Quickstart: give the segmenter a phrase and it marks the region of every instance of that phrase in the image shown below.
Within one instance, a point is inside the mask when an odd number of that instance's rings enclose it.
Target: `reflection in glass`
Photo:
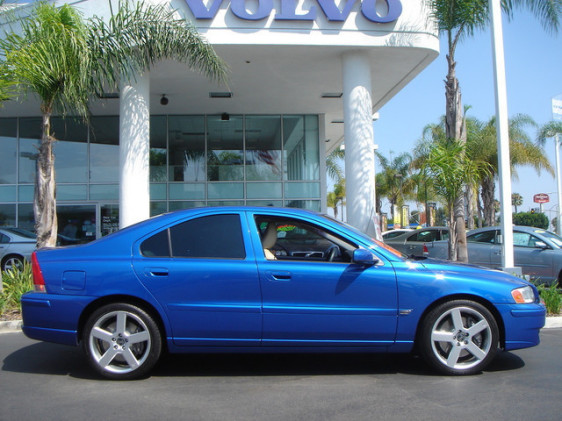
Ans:
[[[319,180],[319,147],[318,118],[314,115],[309,115],[305,116],[299,115],[297,116],[283,116],[283,122],[284,144],[284,159],[286,180]]]
[[[18,227],[21,228],[26,229],[30,231],[35,231],[34,223],[34,219],[33,204],[21,204],[21,202],[18,206]]]
[[[4,118],[0,120],[0,184],[16,184],[17,141],[16,137],[17,133],[17,120],[14,118]]]
[[[166,143],[167,120],[165,116],[153,116],[150,120],[150,152],[149,156],[150,174],[150,182],[166,182],[167,180],[166,172],[167,160],[167,141]]]
[[[244,179],[243,172],[243,166],[244,162],[243,153],[243,118],[240,116],[229,116],[229,120],[222,120],[220,116],[208,116],[208,149],[207,156],[208,170],[207,179],[210,181],[241,181]]]
[[[12,227],[16,226],[16,204],[0,204],[0,226],[10,226]]]
[[[59,222],[58,226],[59,230],[58,232],[59,236],[58,241],[60,245],[69,245],[89,242],[96,238],[96,205],[63,205],[57,207],[57,217]]]
[[[246,180],[260,180],[264,181],[273,180],[280,180],[282,176],[281,158],[282,156],[281,133],[281,123],[280,116],[246,116],[246,123],[245,133],[246,143]]]
[[[62,182],[86,182],[88,177],[87,152],[87,127],[82,121],[72,118],[60,119],[62,118],[52,118],[51,121],[53,133],[57,141],[54,146],[55,160],[55,171],[57,183]]]
[[[42,122],[41,118],[20,118],[19,131],[20,140],[19,149],[19,183],[35,183],[36,164],[41,136],[41,126]]]
[[[176,181],[205,182],[205,123],[204,116],[170,116],[168,120],[169,166],[168,181]]]
[[[92,117],[91,121],[92,129],[90,137],[90,182],[119,182],[119,117],[105,117]]]

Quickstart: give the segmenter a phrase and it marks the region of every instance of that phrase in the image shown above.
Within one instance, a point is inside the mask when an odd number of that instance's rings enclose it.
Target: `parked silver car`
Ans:
[[[423,248],[424,244],[434,242],[432,241],[444,240],[448,239],[448,235],[449,231],[447,227],[428,227],[400,233],[401,234],[391,238],[384,238],[384,242],[399,251],[407,255],[416,255],[423,256]]]
[[[13,268],[22,266],[24,260],[29,260],[32,252],[35,250],[36,244],[36,236],[31,232],[17,228],[4,228],[0,228],[0,267],[2,271],[8,270]]]
[[[550,284],[556,280],[560,281],[562,277],[562,238],[552,232],[538,228],[522,226],[514,226],[513,230],[514,242],[514,262],[516,267],[521,267],[522,273],[538,281]],[[502,243],[500,227],[495,227],[487,227],[473,230],[467,235],[468,255],[469,263],[499,269],[502,264]],[[431,243],[427,243],[428,256],[441,259],[447,259],[448,244],[445,240]]]

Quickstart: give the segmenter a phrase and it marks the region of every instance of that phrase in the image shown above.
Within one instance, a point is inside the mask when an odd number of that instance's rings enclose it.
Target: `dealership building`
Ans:
[[[87,241],[153,215],[184,208],[219,205],[291,206],[326,212],[327,183],[325,162],[327,154],[345,142],[346,209],[348,222],[365,232],[372,229],[375,204],[375,174],[373,117],[388,101],[439,55],[439,37],[422,0],[167,0],[182,18],[191,21],[231,69],[227,85],[220,85],[176,62],[167,60],[91,104],[92,115],[89,127],[78,119],[53,117],[56,163],[58,231]],[[0,110],[0,225],[33,229],[33,195],[37,148],[41,135],[40,103],[30,96],[21,102],[9,101]],[[79,9],[85,17],[110,14],[108,3],[100,0],[65,1]]]

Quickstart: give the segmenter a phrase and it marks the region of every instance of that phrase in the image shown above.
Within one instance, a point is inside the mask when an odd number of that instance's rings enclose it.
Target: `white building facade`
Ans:
[[[65,228],[83,242],[156,214],[189,207],[219,205],[266,205],[299,207],[326,212],[326,155],[345,141],[346,199],[348,222],[365,232],[372,230],[375,202],[375,175],[373,115],[438,55],[439,38],[423,1],[415,0],[174,0],[166,1],[181,17],[193,23],[231,68],[228,86],[218,86],[180,63],[165,61],[91,105],[93,115],[90,127],[77,120],[54,118],[58,214],[61,234]],[[0,111],[0,225],[33,228],[32,206],[36,148],[41,130],[38,102],[29,97],[24,103],[8,102]],[[110,14],[108,3],[101,1],[64,1],[75,6],[86,16]]]

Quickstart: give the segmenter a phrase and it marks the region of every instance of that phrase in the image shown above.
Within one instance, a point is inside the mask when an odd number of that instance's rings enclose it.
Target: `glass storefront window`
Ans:
[[[208,181],[242,181],[244,178],[243,169],[244,159],[243,152],[243,120],[242,116],[234,116],[230,115],[227,120],[222,116],[208,116],[208,146],[207,158],[208,172],[207,177]]]
[[[318,118],[314,115],[309,115],[305,116],[299,115],[297,116],[283,116],[283,122],[284,144],[284,171],[286,180],[319,180],[319,169],[320,165],[319,154],[319,145]]]
[[[7,118],[5,119],[0,119],[0,184],[14,184],[17,182],[16,177],[17,147],[17,120],[14,118]]]
[[[0,184],[0,202],[15,202],[16,200],[16,186],[1,186]]]
[[[166,135],[167,129],[167,118],[164,116],[153,116],[150,120],[150,153],[149,157],[150,167],[150,182],[167,182],[167,177],[166,173],[167,165],[167,139]]]
[[[92,129],[90,135],[90,182],[119,182],[119,117],[112,117],[92,117],[91,122]]]
[[[10,226],[12,227],[16,226],[16,204],[0,204],[0,226]]]
[[[170,116],[168,120],[169,167],[168,171],[168,180],[171,181],[181,182],[185,181],[192,182],[203,182],[206,180],[205,173],[205,120],[204,116]]]
[[[34,223],[34,219],[33,204],[21,204],[21,202],[18,206],[18,227],[21,228],[26,229],[30,231],[35,231]]]
[[[151,116],[150,141],[150,185],[151,215],[179,209],[217,205],[247,205],[300,207],[319,211],[321,206],[319,138],[318,119],[316,115],[222,115],[200,116]],[[53,132],[58,141],[55,145],[57,184],[57,198],[68,212],[78,206],[111,206],[107,229],[102,229],[103,220],[97,222],[97,235],[111,231],[114,217],[113,210],[119,198],[119,116],[92,116],[90,133],[81,120],[52,118]],[[0,217],[15,223],[24,228],[33,229],[34,223],[32,204],[33,200],[37,151],[41,136],[41,117],[27,118],[0,118]],[[1,216],[4,209],[10,210],[8,217]],[[75,219],[66,211],[65,219]]]
[[[258,181],[281,180],[282,176],[282,169],[281,120],[280,116],[247,116],[245,122],[246,165],[246,179],[252,181]]]
[[[34,183],[35,179],[37,155],[41,137],[41,132],[42,118],[23,118],[19,120],[19,166],[19,171],[18,183]]]
[[[56,182],[86,182],[88,178],[87,139],[87,126],[80,120],[72,118],[52,118],[51,123],[52,131],[57,141],[54,145],[55,165]]]

